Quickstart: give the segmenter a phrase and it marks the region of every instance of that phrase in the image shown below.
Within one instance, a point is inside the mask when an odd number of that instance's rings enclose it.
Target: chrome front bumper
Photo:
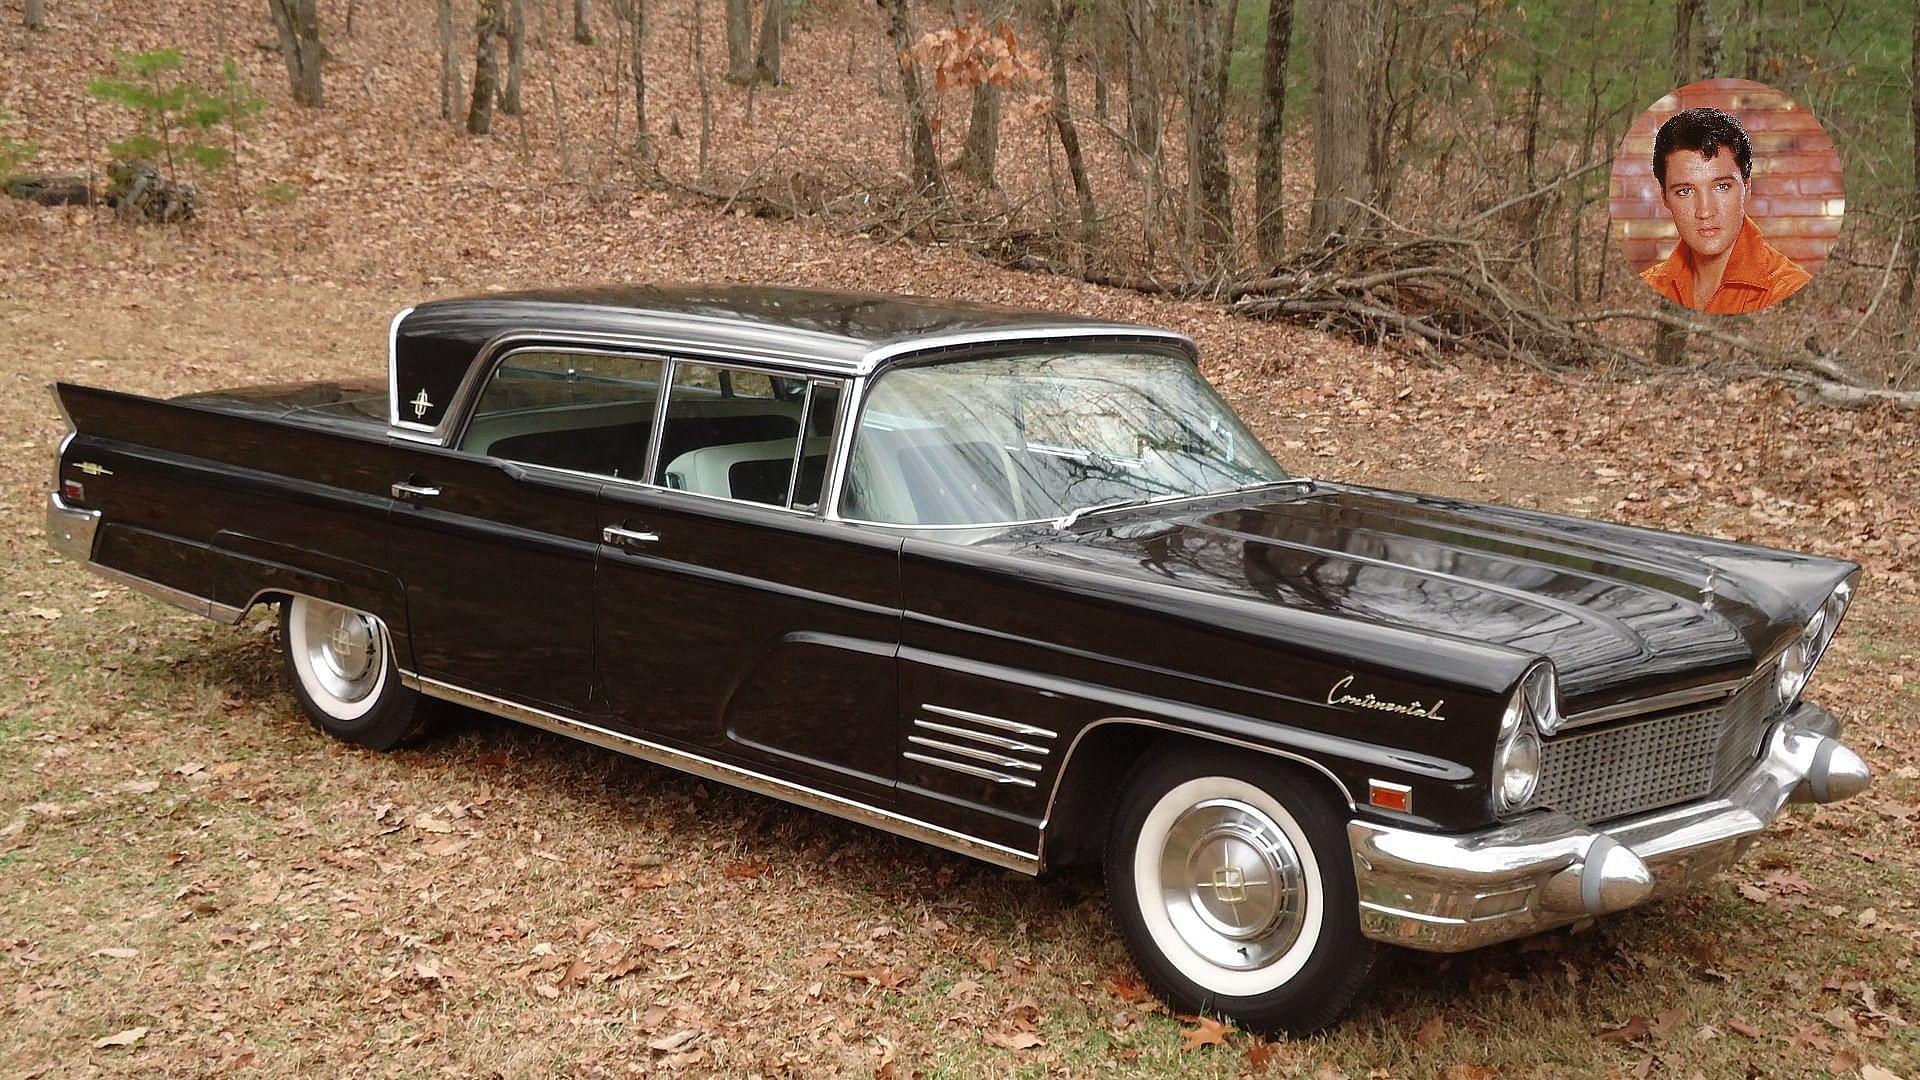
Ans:
[[[1872,776],[1863,759],[1838,741],[1839,724],[1815,704],[1801,703],[1772,728],[1760,759],[1718,797],[1621,820],[1596,829],[1549,810],[1470,835],[1421,833],[1365,821],[1349,823],[1363,933],[1379,941],[1428,951],[1455,952],[1520,937],[1680,892],[1735,862],[1790,801],[1832,802],[1866,789]]]
[[[58,492],[49,492],[46,519],[46,532],[49,543],[59,554],[78,563],[85,564],[91,560],[94,541],[101,517],[100,511],[76,509],[65,503]]]

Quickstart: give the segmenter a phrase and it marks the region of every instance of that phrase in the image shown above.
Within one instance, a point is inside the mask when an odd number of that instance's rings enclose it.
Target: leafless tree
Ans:
[[[1223,83],[1226,52],[1222,40],[1223,12],[1215,0],[1188,0],[1187,152],[1189,173],[1188,232],[1209,257],[1217,257],[1232,245],[1231,181],[1226,158]]]
[[[1157,36],[1154,0],[1124,0],[1122,15],[1126,44],[1128,90],[1127,134],[1133,152],[1148,157],[1158,159],[1160,135],[1160,97],[1155,79]]]
[[[316,0],[267,0],[278,33],[280,49],[287,67],[293,99],[300,106],[314,108],[323,107],[322,54]]]
[[[594,44],[594,37],[592,32],[589,6],[591,0],[573,0],[573,23],[572,36],[574,43],[588,45]]]
[[[1349,234],[1364,224],[1365,207],[1371,194],[1367,180],[1369,118],[1364,88],[1370,83],[1370,43],[1377,30],[1378,0],[1313,0],[1312,70],[1315,168],[1315,184],[1309,227],[1311,243],[1319,244],[1334,236]]]
[[[905,0],[878,0],[887,16],[887,31],[898,64],[902,92],[908,115],[908,134],[914,187],[923,192],[934,193],[940,188],[940,164],[937,156],[925,93],[917,65],[907,53],[912,44]]]
[[[1055,125],[1073,184],[1080,217],[1082,241],[1090,247],[1097,241],[1098,215],[1071,112],[1068,91],[1065,40],[1068,27],[1075,15],[1077,0],[1050,0],[1047,28],[1051,64],[1052,110]]]
[[[752,0],[726,0],[726,32],[728,55],[727,81],[739,83],[748,83],[754,78],[752,20]]]
[[[524,0],[508,0],[507,17],[508,63],[506,77],[498,96],[497,103],[500,111],[508,115],[519,115],[521,111],[520,92],[526,40],[526,23],[524,9]]]
[[[457,120],[457,110],[464,96],[464,80],[456,42],[453,0],[437,0],[437,30],[441,61],[440,106],[442,119],[452,121]]]
[[[1683,86],[1699,79],[1701,54],[1695,48],[1710,48],[1717,54],[1718,48],[1717,35],[1701,35],[1702,38],[1715,38],[1710,44],[1704,40],[1696,41],[1695,26],[1704,0],[1674,0],[1675,21],[1671,47],[1672,72],[1674,86]],[[1664,365],[1676,365],[1684,362],[1689,335],[1684,327],[1665,322],[1656,323],[1655,362]]]
[[[644,44],[647,34],[647,21],[646,0],[629,0],[633,26],[631,38],[631,70],[634,92],[636,125],[635,152],[643,158],[649,156],[650,152],[646,99],[646,73],[644,53]]]
[[[1916,278],[1920,278],[1920,76],[1912,80],[1910,116],[1913,137],[1912,156],[1913,190],[1911,194],[1909,229],[1911,236],[1907,262],[1903,270],[1901,290],[1901,308],[1906,316],[1902,325],[1910,324],[1914,308]],[[1920,0],[1914,0],[1912,16],[1912,42],[1910,58],[1914,71],[1920,72]]]
[[[781,81],[782,44],[785,36],[785,0],[765,0],[762,11],[762,17],[754,66],[754,81],[777,86]]]
[[[709,154],[713,125],[710,83],[704,59],[704,10],[702,0],[693,0],[692,55],[700,101],[699,174],[703,180],[708,172]],[[736,0],[728,0],[730,5]]]
[[[473,88],[466,128],[471,135],[484,135],[490,132],[493,108],[499,80],[496,40],[503,28],[504,19],[500,0],[478,0],[476,22],[476,55]]]
[[[1255,247],[1259,261],[1270,266],[1279,263],[1284,255],[1284,230],[1282,176],[1288,60],[1292,30],[1294,0],[1269,0],[1266,41],[1263,55],[1261,96],[1257,136],[1255,174]]]

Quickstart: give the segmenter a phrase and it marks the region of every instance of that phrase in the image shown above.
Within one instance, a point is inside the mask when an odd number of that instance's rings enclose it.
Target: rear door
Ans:
[[[396,508],[389,522],[393,559],[406,588],[413,668],[424,677],[567,713],[586,714],[594,709],[593,622],[594,565],[599,549],[597,499],[604,481],[638,474],[646,457],[662,364],[656,357],[542,346],[511,351],[490,371],[467,422],[447,448],[397,440]]]
[[[596,587],[595,652],[614,726],[631,733],[810,784],[871,798],[891,793],[896,756],[896,657],[899,628],[898,540],[875,530],[822,520],[818,505],[845,390],[842,382],[713,363],[675,362],[652,474],[643,483],[608,483],[601,495],[602,546]]]

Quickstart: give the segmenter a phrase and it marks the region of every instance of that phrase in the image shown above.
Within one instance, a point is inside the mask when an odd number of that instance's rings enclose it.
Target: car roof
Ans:
[[[590,287],[501,292],[427,302],[398,314],[392,326],[393,420],[404,428],[433,429],[478,355],[504,336],[557,339],[575,344],[656,345],[664,349],[705,349],[723,357],[770,362],[828,374],[859,376],[903,356],[1001,341],[1089,338],[1155,341],[1195,354],[1195,344],[1182,334],[1155,327],[966,301],[861,292],[737,284],[696,284]],[[403,419],[400,403],[417,388],[428,407]]]

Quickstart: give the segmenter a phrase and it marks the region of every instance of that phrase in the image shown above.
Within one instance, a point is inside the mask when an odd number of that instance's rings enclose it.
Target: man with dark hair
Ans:
[[[1652,165],[1662,201],[1674,220],[1680,240],[1668,258],[1644,270],[1640,278],[1662,295],[1689,308],[1713,314],[1745,313],[1765,308],[1796,292],[1811,278],[1807,272],[1765,242],[1753,221],[1746,216],[1752,161],[1751,143],[1735,117],[1713,108],[1694,108],[1677,113],[1662,125],[1655,139]]]

